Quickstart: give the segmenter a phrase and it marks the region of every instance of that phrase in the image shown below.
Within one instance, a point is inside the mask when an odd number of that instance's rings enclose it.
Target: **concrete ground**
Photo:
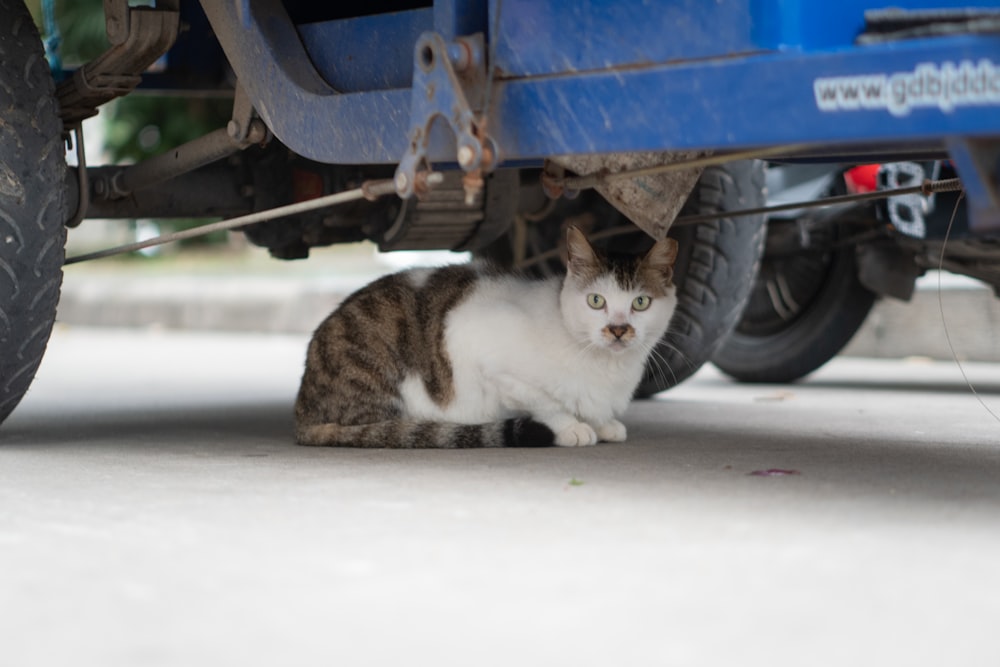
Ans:
[[[186,330],[291,333],[310,333],[344,296],[382,274],[415,263],[447,261],[451,253],[433,253],[430,261],[419,253],[392,253],[376,256],[372,245],[362,244],[315,249],[307,262],[284,262],[267,257],[264,250],[249,248],[240,253],[188,254],[149,261],[106,261],[67,267],[59,309],[59,320],[70,325],[113,327],[160,327]],[[911,302],[880,299],[843,355],[870,358],[898,358],[922,356],[949,361],[953,359],[1000,362],[1000,337],[992,335],[1000,325],[1000,300],[980,282],[950,274],[930,273],[918,281],[918,288]],[[946,324],[952,340],[950,345],[943,329]]]
[[[837,359],[805,384],[778,387],[733,385],[709,368],[657,400],[635,403],[628,416],[629,442],[576,449],[399,452],[301,448],[291,444],[291,413],[306,337],[58,328],[34,388],[0,433],[0,665],[304,665],[997,665],[1000,658],[996,629],[1000,603],[1000,425],[972,395],[954,364]],[[967,370],[986,404],[1000,411],[1000,365],[970,364]]]

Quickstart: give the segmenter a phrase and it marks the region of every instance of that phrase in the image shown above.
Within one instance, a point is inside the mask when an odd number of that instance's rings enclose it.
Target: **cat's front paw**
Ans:
[[[600,425],[596,428],[596,433],[600,440],[606,442],[622,442],[626,440],[627,436],[627,430],[625,424],[613,418],[611,421]]]
[[[591,426],[585,423],[580,422],[576,422],[557,433],[555,443],[558,446],[570,447],[595,445],[598,440],[597,434]]]

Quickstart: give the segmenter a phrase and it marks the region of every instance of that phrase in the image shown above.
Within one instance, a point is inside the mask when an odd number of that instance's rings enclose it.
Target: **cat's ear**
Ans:
[[[574,226],[570,226],[567,230],[566,246],[567,252],[567,268],[569,273],[582,277],[590,275],[598,269],[600,263],[594,250],[582,232]]]
[[[673,267],[677,258],[678,252],[678,244],[673,238],[665,238],[656,242],[643,258],[642,263],[645,268],[653,270],[666,277],[668,282],[672,279],[673,273]]]

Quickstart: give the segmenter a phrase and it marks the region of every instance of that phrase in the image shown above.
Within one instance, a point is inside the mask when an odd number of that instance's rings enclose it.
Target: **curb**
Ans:
[[[66,276],[57,313],[57,321],[64,324],[95,327],[156,328],[240,332],[288,333],[311,333],[344,297],[367,282],[368,278],[336,281],[311,281],[282,278],[201,276],[197,277],[173,276],[142,277],[126,281],[110,276]]]
[[[924,280],[909,303],[886,298],[878,301],[861,328],[841,354],[847,356],[882,358],[924,357],[937,360],[952,360],[994,362],[1000,361],[1000,340],[994,334],[1000,327],[1000,301],[991,290],[978,284],[971,286],[943,287],[939,293],[935,280]]]
[[[183,275],[131,276],[67,274],[57,315],[58,322],[70,325],[102,327],[152,328],[297,334],[310,334],[343,298],[378,275],[355,275],[343,278],[242,275],[187,276]],[[922,279],[912,300],[907,303],[886,299],[877,302],[865,323],[842,353],[846,356],[878,358],[924,357],[943,360],[1000,361],[1000,339],[992,335],[1000,326],[1000,302],[990,290],[976,283],[948,280],[939,295],[952,345],[945,334],[936,278]]]

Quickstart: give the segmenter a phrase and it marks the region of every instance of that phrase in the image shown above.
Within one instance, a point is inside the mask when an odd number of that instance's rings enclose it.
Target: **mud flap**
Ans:
[[[614,180],[599,185],[595,188],[600,194],[641,229],[657,240],[665,238],[674,220],[692,191],[702,173],[703,168],[694,168],[627,179]],[[708,154],[698,151],[660,152],[634,152],[597,155],[563,156],[552,158],[553,162],[582,176],[594,174],[603,171],[615,173],[627,170],[658,166],[674,162],[693,159]]]

